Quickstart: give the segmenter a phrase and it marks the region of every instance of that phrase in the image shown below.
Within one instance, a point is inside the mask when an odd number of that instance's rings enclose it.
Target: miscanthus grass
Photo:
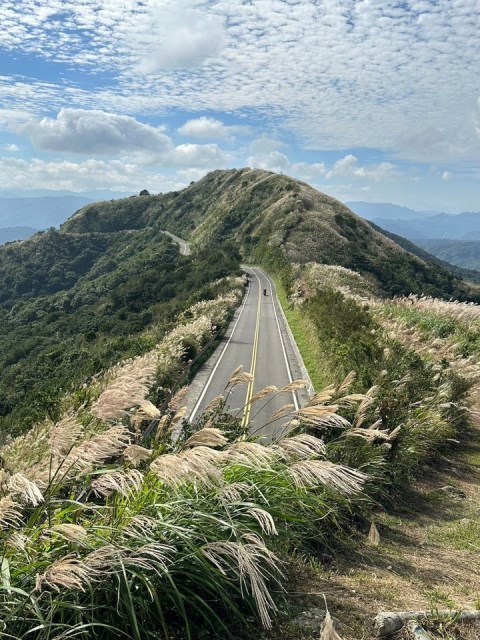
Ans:
[[[321,434],[306,433],[301,424],[321,430],[326,424],[347,424],[336,412],[342,401],[327,391],[300,411],[289,410],[289,432],[268,445],[222,426],[223,400],[213,402],[195,429],[185,424],[178,438],[173,437],[186,390],[178,390],[163,414],[155,407],[144,413],[149,369],[132,384],[131,400],[127,400],[132,364],[110,377],[106,390],[108,411],[102,410],[102,394],[89,407],[95,420],[105,423],[99,432],[88,432],[75,414],[67,415],[50,429],[43,462],[23,473],[5,468],[0,481],[0,637],[44,639],[70,637],[133,638],[168,637],[176,630],[187,638],[195,638],[198,628],[210,627],[227,636],[232,623],[240,624],[253,614],[266,629],[272,625],[287,569],[286,554],[309,539],[319,546],[339,525],[339,506],[360,498],[368,475],[360,470],[329,461]],[[153,418],[158,426],[147,447],[138,431]],[[224,393],[251,378],[239,369],[232,376]],[[286,389],[267,387],[261,397],[293,390],[292,384]],[[343,396],[350,407],[364,398]]]

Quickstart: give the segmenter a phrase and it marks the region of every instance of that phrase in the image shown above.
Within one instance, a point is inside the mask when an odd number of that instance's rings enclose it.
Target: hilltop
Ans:
[[[414,255],[371,226],[339,201],[287,176],[247,168],[238,170],[214,171],[182,191],[165,194],[136,196],[117,201],[90,205],[83,208],[62,225],[61,233],[107,232],[148,227],[154,229],[162,228],[189,239],[194,247],[207,248],[226,241],[235,241],[245,260],[296,263],[314,262],[340,265],[375,277],[381,290],[388,294],[423,293],[440,296],[467,298],[473,292],[460,279],[438,264]]]

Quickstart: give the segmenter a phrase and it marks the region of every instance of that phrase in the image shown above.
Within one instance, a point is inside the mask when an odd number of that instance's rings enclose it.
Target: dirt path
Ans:
[[[435,472],[426,468],[425,476],[408,495],[404,496],[403,502],[387,512],[377,514],[376,521],[380,535],[380,545],[373,548],[365,542],[347,556],[333,558],[329,567],[310,572],[302,582],[302,591],[307,595],[309,606],[323,606],[323,592],[327,597],[331,612],[339,621],[338,630],[344,640],[362,640],[372,638],[371,623],[378,611],[462,609],[480,609],[480,418],[476,415],[470,434],[449,454],[451,458],[442,460],[442,469]],[[472,396],[474,410],[480,411],[480,388]],[[313,637],[301,634],[292,636],[299,640]]]

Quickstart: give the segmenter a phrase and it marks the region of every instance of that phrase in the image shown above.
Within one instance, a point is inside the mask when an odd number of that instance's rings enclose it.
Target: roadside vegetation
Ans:
[[[480,315],[475,305],[445,301],[452,295],[467,298],[473,290],[449,271],[409,254],[349,212],[342,204],[286,177],[258,170],[213,172],[184,191],[156,196],[145,195],[85,207],[61,227],[1,249],[0,359],[0,638],[49,640],[73,637],[125,638],[306,640],[317,633],[295,623],[296,615],[308,607],[330,607],[342,640],[370,639],[372,618],[381,609],[474,607],[480,605],[478,482],[480,463],[474,410],[478,402]],[[281,414],[288,432],[268,443],[255,439],[227,409],[231,389],[250,382],[250,373],[236,369],[223,392],[192,425],[185,421],[186,383],[228,323],[245,290],[239,267],[241,256],[261,264],[275,277],[280,297],[316,390],[308,405],[296,411],[287,403]],[[434,637],[471,640],[452,620],[435,620]],[[258,404],[305,384],[297,380],[282,389],[267,387],[252,398]],[[163,229],[191,239],[193,255],[182,257]]]

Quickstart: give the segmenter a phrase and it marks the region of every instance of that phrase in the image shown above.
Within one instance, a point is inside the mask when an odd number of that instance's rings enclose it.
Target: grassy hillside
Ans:
[[[470,270],[480,270],[480,240],[474,240],[470,241],[464,240],[432,239],[420,240],[419,244],[425,249],[439,258],[454,265]]]
[[[60,399],[71,387],[121,359],[141,353],[174,324],[179,312],[194,302],[219,293],[213,282],[238,270],[238,255],[219,246],[215,251],[199,252],[193,257],[180,256],[178,248],[165,234],[149,229],[134,231],[73,234],[52,230],[25,241],[11,244],[0,249],[0,434],[20,432],[47,413],[54,417],[57,413]],[[149,328],[153,328],[147,338],[144,332]]]
[[[310,602],[323,607],[325,593],[345,640],[371,637],[369,616],[375,607],[409,606],[387,586],[382,593],[375,576],[401,572],[397,559],[386,556],[373,571],[348,556],[355,549],[363,559],[382,552],[382,541],[408,488],[437,463],[444,463],[451,444],[468,435],[467,393],[480,376],[477,306],[418,296],[390,299],[384,293],[419,292],[468,296],[468,286],[426,256],[415,256],[356,216],[341,203],[285,176],[245,169],[213,172],[180,193],[138,196],[84,207],[61,227],[0,249],[0,429],[5,441],[0,448],[0,544],[3,550],[0,619],[13,639],[34,634],[40,640],[93,633],[104,638],[258,638],[260,624],[262,638],[307,638],[290,620]],[[182,372],[224,327],[243,294],[243,279],[235,278],[241,257],[267,265],[287,291],[292,330],[301,332],[300,349],[307,349],[317,392],[303,408],[283,407],[291,428],[268,445],[249,438],[249,427],[225,409],[232,387],[252,382],[248,372],[236,371],[225,388],[193,425],[182,420],[185,414]],[[182,256],[163,230],[191,239],[193,255]],[[281,394],[303,383],[297,381],[283,388],[265,387],[257,398]],[[470,602],[477,592],[467,584],[460,587]],[[346,573],[351,588],[341,589],[342,571]],[[276,617],[288,623],[268,631]],[[479,514],[463,513],[476,527]],[[474,567],[474,549],[467,562]]]
[[[417,240],[418,244],[415,244],[409,240],[403,237],[381,228],[374,223],[370,221],[371,226],[378,231],[395,242],[409,252],[423,260],[429,263],[436,264],[443,270],[449,272],[459,279],[478,284],[480,283],[480,272],[476,270],[474,257],[477,251],[479,254],[479,267],[480,265],[480,242],[474,241],[469,243],[461,241],[441,240]],[[461,250],[465,248],[465,256]]]
[[[224,171],[214,171],[182,191],[156,196],[137,196],[114,202],[86,206],[62,226],[62,232],[74,233],[89,231],[106,232],[119,229],[162,228],[190,239],[194,246],[203,248],[215,246],[228,240],[234,241],[246,259],[295,263],[314,262],[339,265],[375,276],[381,289],[390,294],[427,293],[432,295],[465,297],[469,295],[468,287],[446,269],[413,255],[371,227],[366,221],[352,213],[345,205],[305,184],[288,177],[260,170],[243,169]]]

